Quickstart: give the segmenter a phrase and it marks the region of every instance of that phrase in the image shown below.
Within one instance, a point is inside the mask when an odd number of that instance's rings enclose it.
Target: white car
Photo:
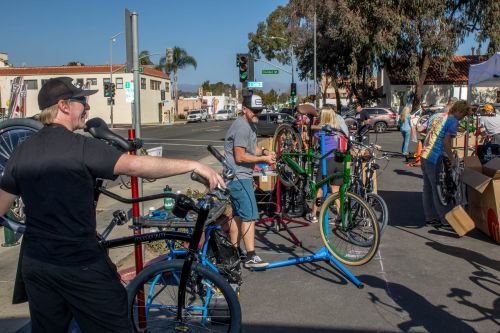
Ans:
[[[216,112],[215,119],[216,121],[229,120],[233,118],[233,114],[231,110],[220,110]]]
[[[207,122],[208,120],[208,115],[206,110],[194,110],[190,112],[187,118],[187,122],[199,122],[203,121]]]

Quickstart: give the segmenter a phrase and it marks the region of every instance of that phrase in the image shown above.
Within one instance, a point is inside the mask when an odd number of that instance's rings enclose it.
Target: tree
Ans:
[[[236,96],[236,87],[233,83],[232,85],[221,82],[218,82],[214,84],[211,84],[209,80],[207,80],[203,82],[201,86],[204,92],[210,91],[213,95],[218,96],[224,94],[227,96],[231,95],[232,97]]]
[[[66,66],[85,66],[85,64],[78,61],[71,61],[67,63]]]
[[[141,66],[145,66],[154,65],[150,58],[150,52],[146,50],[144,50],[140,52],[139,57],[139,63]]]
[[[187,54],[186,50],[176,46],[173,49],[173,63],[167,63],[166,57],[161,57],[158,68],[169,74],[173,72],[174,76],[174,86],[175,106],[175,110],[177,116],[178,114],[178,89],[177,85],[178,79],[178,71],[183,69],[191,65],[195,70],[197,67],[197,63],[194,57]]]

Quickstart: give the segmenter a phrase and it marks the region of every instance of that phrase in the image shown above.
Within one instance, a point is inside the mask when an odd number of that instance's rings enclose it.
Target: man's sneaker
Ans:
[[[259,268],[264,267],[269,265],[269,263],[265,262],[257,255],[253,255],[253,256],[247,259],[247,261],[245,261],[244,266],[246,268]]]
[[[310,221],[312,223],[316,223],[318,222],[318,218],[314,215],[312,213],[308,213],[306,216],[306,219]]]
[[[427,225],[432,225],[430,226],[441,224],[441,221],[438,219],[429,219],[431,220],[426,220],[425,223]]]

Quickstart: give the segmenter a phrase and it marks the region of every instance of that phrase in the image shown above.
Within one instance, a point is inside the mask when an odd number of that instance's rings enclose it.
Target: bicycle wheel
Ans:
[[[13,119],[5,120],[0,122],[0,177],[4,173],[7,162],[17,146],[29,138],[43,127],[43,124],[33,119],[25,118],[21,119]],[[11,207],[9,216],[13,219],[19,222],[23,222],[25,218],[24,209],[24,205],[21,198],[17,198],[13,206]]]
[[[388,223],[389,217],[388,208],[386,203],[384,199],[379,195],[375,193],[366,193],[366,201],[372,210],[379,224],[380,236],[382,236]]]
[[[439,202],[444,206],[449,204],[453,195],[450,186],[449,179],[449,170],[446,164],[450,161],[442,155],[438,160],[437,163],[438,166],[436,176],[436,190]]]
[[[276,130],[273,139],[273,148],[275,152],[286,153],[302,153],[303,149],[303,146],[301,138],[298,132],[290,125],[286,124],[281,124]],[[286,187],[291,187],[296,185],[300,178],[288,164],[286,164],[278,155],[278,160],[276,165],[276,169],[281,182]],[[291,160],[300,165],[302,164],[302,156],[288,156]],[[280,143],[278,148],[278,142]]]
[[[136,331],[158,332],[212,332],[239,332],[241,328],[241,308],[236,294],[227,281],[214,271],[197,263],[193,263],[191,274],[187,283],[186,298],[186,306],[183,310],[182,322],[177,321],[177,309],[178,287],[184,260],[172,260],[154,264],[147,267],[127,286],[131,320]],[[139,321],[139,309],[136,295],[142,293],[143,289],[145,302],[144,309],[145,318]]]
[[[321,236],[326,247],[333,256],[342,263],[347,265],[356,266],[365,264],[371,260],[376,253],[379,245],[380,238],[379,225],[375,216],[372,210],[362,198],[350,192],[346,192],[344,200],[344,222],[341,221],[341,216],[335,207],[335,202],[341,198],[339,193],[329,196],[321,206],[319,223]]]

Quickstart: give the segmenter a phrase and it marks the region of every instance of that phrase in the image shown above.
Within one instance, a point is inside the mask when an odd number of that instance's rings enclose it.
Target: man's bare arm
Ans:
[[[7,192],[3,190],[0,190],[0,216],[2,216],[6,214],[12,205],[14,203],[17,196]]]
[[[115,166],[114,170],[114,174],[122,174],[131,176],[135,176],[147,178],[164,178],[176,175],[188,173],[194,171],[205,178],[210,182],[210,188],[214,188],[219,183],[223,186],[225,186],[224,182],[220,176],[211,168],[196,161],[164,158],[160,157],[146,156],[137,156],[124,154],[120,157]]]

